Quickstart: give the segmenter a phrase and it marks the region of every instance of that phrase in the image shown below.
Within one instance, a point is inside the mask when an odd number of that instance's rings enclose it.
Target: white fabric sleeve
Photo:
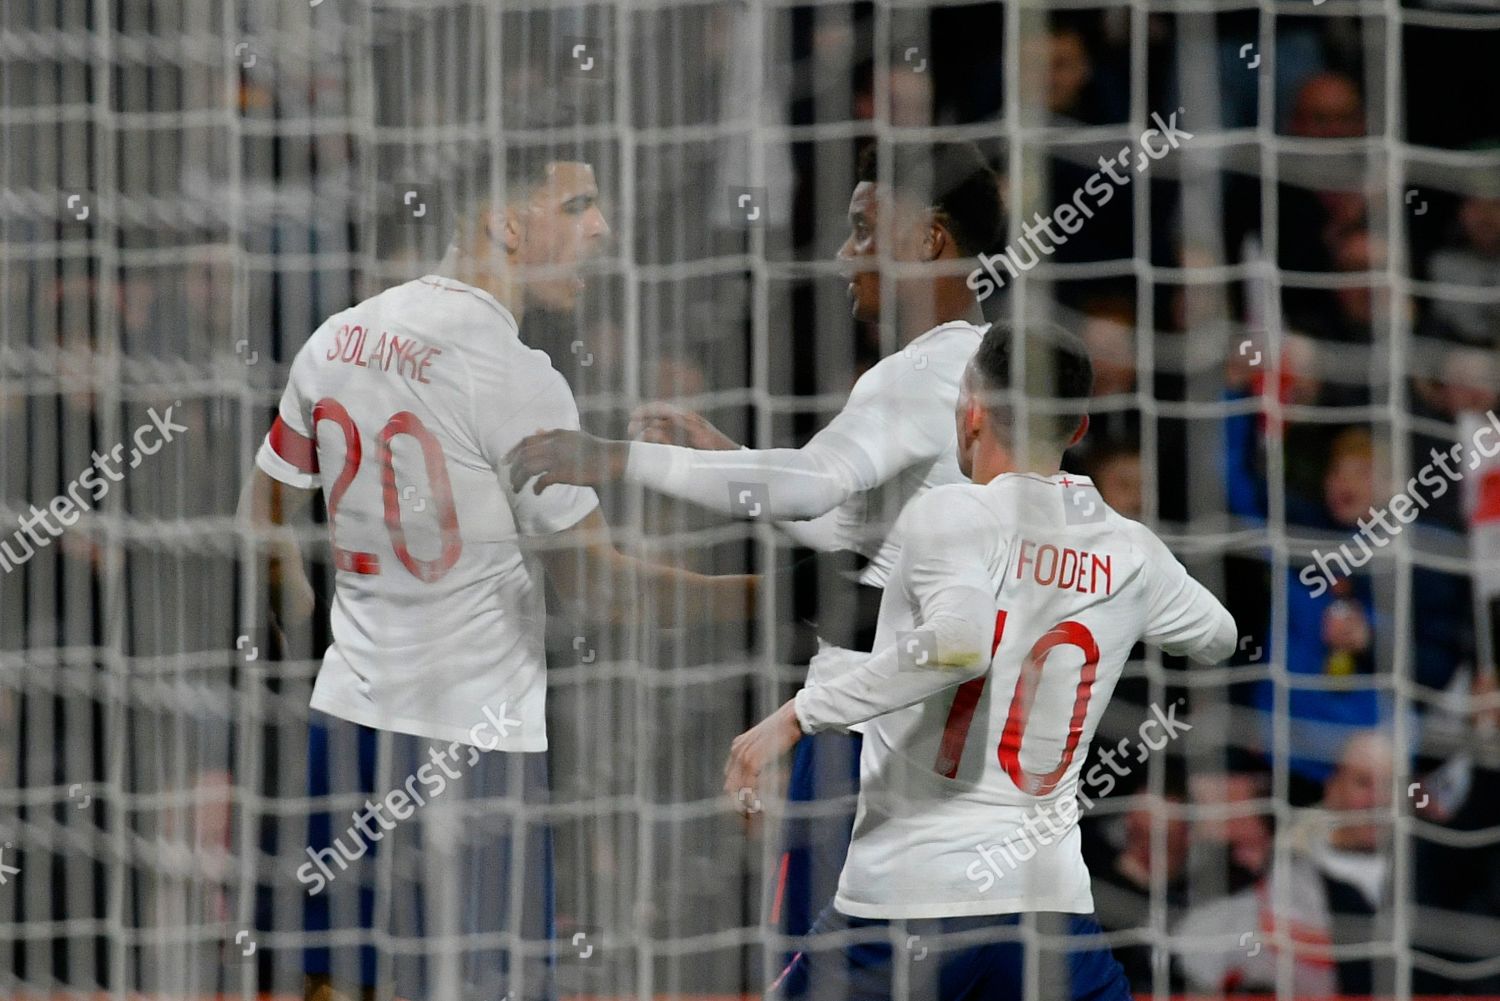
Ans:
[[[625,474],[627,480],[731,516],[788,520],[812,519],[824,515],[856,493],[873,489],[917,462],[937,457],[951,444],[954,436],[951,390],[944,387],[934,365],[918,369],[899,354],[884,360],[857,382],[845,408],[803,448],[703,451],[656,443],[632,442]]]
[[[1158,538],[1151,534],[1147,549],[1147,621],[1143,639],[1174,655],[1185,656],[1204,664],[1214,664],[1229,658],[1236,649],[1238,632],[1234,618],[1217,598],[1190,575],[1182,564]]]
[[[472,402],[483,453],[496,472],[508,497],[521,535],[546,535],[573,527],[598,506],[597,496],[591,488],[555,483],[536,495],[528,482],[513,492],[504,458],[523,438],[540,428],[578,429],[580,425],[576,404],[564,377],[539,359],[531,358],[525,372],[506,372],[502,386],[485,385],[482,372],[476,374]],[[492,401],[518,399],[520,405],[499,409]]]
[[[274,479],[298,489],[317,489],[321,481],[316,448],[316,435],[312,415],[311,357],[308,346],[314,341],[311,337],[298,352],[290,369],[287,385],[279,402],[278,414],[256,454],[256,466]]]
[[[819,649],[809,662],[804,686],[814,686],[833,681],[845,673],[858,667],[872,655],[868,652],[852,650],[828,644],[818,638]],[[846,728],[852,732],[864,733],[867,723],[853,723]]]
[[[819,638],[817,653],[809,660],[805,686],[812,686],[830,682],[856,667],[869,657],[869,653],[828,644]]]
[[[806,520],[785,520],[777,522],[777,528],[799,545],[820,552],[835,552],[854,549],[857,540],[851,537],[842,522],[843,505],[839,505],[818,517]]]
[[[794,708],[804,732],[847,727],[923,701],[988,671],[997,600],[983,549],[972,540],[973,518],[957,516],[955,510],[975,502],[957,493],[969,488],[959,485],[928,491],[904,511],[903,549],[896,568],[900,587],[916,610],[912,632],[899,632],[892,643],[828,681],[805,687],[795,695]]]

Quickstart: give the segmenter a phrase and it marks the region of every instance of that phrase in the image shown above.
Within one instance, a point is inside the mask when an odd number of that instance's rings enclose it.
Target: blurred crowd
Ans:
[[[1148,705],[1184,698],[1193,735],[1138,764],[1083,820],[1098,912],[1137,988],[1259,993],[1290,983],[1300,996],[1381,995],[1397,981],[1397,929],[1419,954],[1409,976],[1417,993],[1500,994],[1493,958],[1500,932],[1500,706],[1490,654],[1498,583],[1475,571],[1500,508],[1481,475],[1430,498],[1401,536],[1317,594],[1304,581],[1315,551],[1351,544],[1359,525],[1500,402],[1500,123],[1484,96],[1500,92],[1500,26],[1407,24],[1399,59],[1387,58],[1366,15],[1277,16],[1266,54],[1257,10],[1182,16],[1111,9],[1046,13],[1018,40],[1020,95],[1007,94],[1007,13],[999,3],[890,9],[882,32],[869,5],[790,7],[772,22],[761,73],[745,67],[744,12],[669,9],[640,15],[636,104],[583,92],[601,122],[622,110],[638,133],[629,199],[601,171],[610,212],[631,210],[638,296],[616,292],[585,318],[533,316],[524,333],[571,381],[589,430],[618,436],[633,401],[662,399],[705,412],[741,442],[797,444],[889,340],[876,328],[851,328],[827,273],[751,274],[725,187],[759,182],[769,193],[756,246],[763,262],[827,262],[841,238],[855,149],[881,125],[974,136],[1001,174],[1002,200],[1018,220],[1067,198],[1150,112],[1179,112],[1194,141],[1099,211],[1025,286],[1090,345],[1097,373],[1092,431],[1070,460],[1119,512],[1156,523],[1192,570],[1226,594],[1244,636],[1232,666],[1200,678],[1145,658],[1122,684],[1096,745],[1133,730]],[[106,914],[123,892],[105,861],[103,806],[78,807],[68,789],[114,787],[148,799],[114,849],[128,858],[131,926],[178,929],[206,974],[195,987],[230,984],[227,941],[195,931],[252,914],[257,928],[285,927],[299,902],[266,863],[251,901],[236,898],[238,852],[297,854],[300,813],[269,809],[250,835],[232,821],[232,796],[299,797],[308,658],[320,640],[243,632],[233,531],[239,459],[268,425],[282,368],[321,318],[431,259],[441,230],[358,216],[357,167],[420,174],[421,136],[368,147],[337,123],[363,107],[336,59],[292,77],[266,60],[237,94],[244,119],[244,228],[207,241],[191,219],[172,236],[122,240],[118,272],[87,257],[33,267],[6,298],[5,393],[0,393],[5,509],[42,503],[154,406],[174,401],[191,434],[121,486],[106,508],[135,527],[92,516],[0,584],[3,655],[25,668],[0,677],[0,789],[18,794],[14,833],[30,893],[0,900],[0,918],[40,928],[1,962],[31,981],[120,986],[101,931],[46,923]],[[757,878],[716,879],[718,842],[696,829],[635,846],[635,817],[594,817],[569,841],[558,932],[637,921],[661,937],[741,924]],[[663,803],[707,798],[749,695],[662,687],[647,719],[684,733],[599,763],[586,744],[601,713],[635,717],[634,688],[559,691],[555,783],[562,803],[626,794]],[[723,571],[749,558],[702,513],[648,499],[633,543],[656,558]],[[377,54],[376,125],[440,121],[443,94],[419,90],[407,31],[455,41],[409,11]],[[653,664],[708,663],[744,648],[739,637],[654,637]],[[179,171],[144,169],[171,194],[209,198],[229,175],[183,152]],[[787,620],[816,612],[823,576],[794,551]],[[761,423],[745,400],[750,386],[819,400]],[[747,322],[764,280],[771,386],[761,386]],[[752,86],[765,143],[752,130],[704,139],[690,130],[743,117]],[[632,852],[656,850],[657,896],[638,902]],[[709,989],[743,973],[728,956],[675,981]],[[547,74],[520,68],[506,87],[555,97]],[[129,967],[131,987],[158,988],[181,972]],[[554,31],[599,39],[609,26],[583,14]],[[983,303],[994,318],[1020,309],[1013,287]],[[244,738],[242,700],[254,685],[256,736]],[[558,635],[556,658],[576,667],[576,638]],[[156,673],[154,684],[121,685],[132,664]],[[248,669],[242,633],[260,650],[260,666]],[[1434,0],[1411,13],[1470,8]]]

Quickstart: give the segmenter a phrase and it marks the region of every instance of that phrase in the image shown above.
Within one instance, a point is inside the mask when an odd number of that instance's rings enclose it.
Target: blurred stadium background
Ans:
[[[1013,243],[1161,115],[1191,133],[1036,266],[983,304],[992,317],[1051,317],[1085,336],[1099,372],[1095,430],[1070,467],[1093,474],[1114,506],[1157,527],[1192,571],[1230,601],[1245,635],[1231,665],[1196,672],[1142,650],[1102,726],[1095,750],[1136,734],[1151,705],[1182,703],[1191,732],[1129,771],[1083,821],[1100,916],[1140,995],[1500,996],[1500,761],[1492,645],[1498,478],[1469,476],[1341,586],[1317,600],[1296,578],[1314,548],[1347,543],[1360,517],[1500,403],[1500,11],[1492,0],[1157,0],[1049,3],[366,0],[7,0],[1,8],[0,495],[7,563],[0,578],[0,995],[299,996],[304,945],[297,868],[307,841],[306,703],[325,636],[274,629],[233,511],[295,351],[324,316],[430,267],[446,245],[447,170],[465,145],[564,138],[593,148],[614,250],[577,316],[528,316],[523,334],[570,380],[588,430],[619,437],[634,404],[667,399],[698,410],[749,445],[798,444],[835,411],[860,370],[895,346],[895,331],[853,324],[834,262],[860,145],[971,138],[1000,171]],[[846,568],[796,549],[767,526],[722,521],[632,489],[605,496],[618,535],[634,550],[698,569],[782,571],[754,629],[551,626],[550,705],[562,984],[571,995],[681,997],[758,995],[779,954],[766,923],[780,850],[774,821],[744,830],[717,793],[729,739],[791,691],[812,644],[807,619],[838,614]],[[93,511],[24,559],[20,522],[167,406],[187,431],[124,474]],[[316,582],[330,586],[326,539],[309,528]]]

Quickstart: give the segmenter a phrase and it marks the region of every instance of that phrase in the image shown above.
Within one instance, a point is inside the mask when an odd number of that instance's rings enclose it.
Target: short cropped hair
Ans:
[[[547,180],[549,167],[556,163],[591,162],[582,145],[563,136],[554,136],[544,141],[504,142],[497,151],[488,143],[480,144],[465,157],[451,178],[452,202],[460,214],[466,215],[488,202],[523,199]]]
[[[897,146],[892,151],[890,182],[895,197],[933,209],[942,224],[953,236],[961,253],[967,258],[992,249],[1001,241],[1004,230],[998,178],[976,146],[968,141]],[[861,153],[857,175],[858,181],[878,183],[880,159],[878,144],[872,143]]]
[[[1025,345],[1024,399],[1062,401],[1056,411],[1028,413],[1028,428],[1032,438],[1063,449],[1086,413],[1093,388],[1093,369],[1087,347],[1080,338],[1055,323],[1027,321],[1019,333],[1007,324],[994,323],[984,335],[970,365],[983,385],[975,387],[982,395],[982,403],[995,419],[1011,424],[1014,376],[1013,365],[1017,343]]]

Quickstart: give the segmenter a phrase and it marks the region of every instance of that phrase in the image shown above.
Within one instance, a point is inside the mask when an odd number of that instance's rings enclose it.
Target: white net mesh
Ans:
[[[856,374],[903,342],[895,325],[853,326],[836,262],[860,145],[973,139],[1001,174],[1010,235],[987,316],[1056,318],[1085,336],[1099,372],[1092,449],[1073,457],[1234,608],[1244,636],[1232,665],[1189,673],[1149,650],[1130,666],[1095,747],[1133,739],[1150,710],[1184,698],[1192,735],[1133,767],[1083,821],[1099,916],[1138,993],[1500,994],[1500,767],[1493,718],[1491,602],[1499,589],[1487,464],[1440,495],[1417,476],[1500,404],[1500,127],[1492,110],[1500,16],[1486,0],[989,4],[413,2],[409,0],[14,0],[0,8],[3,248],[0,303],[0,995],[299,996],[309,948],[398,944],[380,921],[311,928],[297,871],[318,812],[359,805],[308,788],[308,695],[327,636],[327,603],[310,629],[281,628],[235,508],[296,350],[330,313],[433,268],[463,192],[454,171],[476,151],[536,142],[587,151],[615,237],[608,260],[576,314],[529,316],[522,334],[569,380],[588,430],[622,438],[634,404],[668,399],[752,446],[800,444],[839,409]],[[558,986],[565,996],[757,996],[800,942],[775,935],[785,889],[780,805],[744,828],[717,792],[728,743],[801,680],[812,619],[843,614],[848,583],[768,526],[728,521],[648,492],[620,489],[605,498],[617,542],[638,555],[702,571],[768,573],[761,613],[750,627],[549,624],[549,712]],[[1355,517],[1399,490],[1430,502],[1320,605],[1300,571],[1351,539]],[[1046,253],[1033,234],[1084,190],[1095,213]],[[320,589],[333,583],[324,525],[304,525],[300,538]],[[1108,205],[1085,185],[1122,148],[1136,158],[1154,126],[1150,159],[1125,159]],[[834,795],[790,811],[840,817],[853,801]],[[376,908],[392,904],[389,872],[369,885]],[[1028,981],[1028,997],[1052,997],[1043,971]],[[897,933],[900,962],[922,961]],[[1390,745],[1348,741],[1371,729]]]

